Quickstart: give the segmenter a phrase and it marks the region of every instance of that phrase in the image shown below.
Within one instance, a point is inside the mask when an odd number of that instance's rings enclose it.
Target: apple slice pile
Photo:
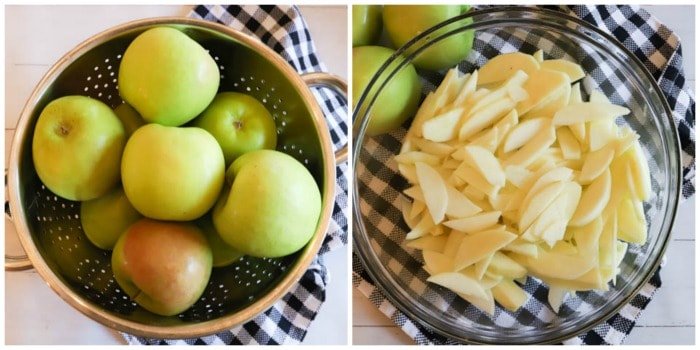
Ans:
[[[561,59],[543,60],[541,52],[533,55],[516,52],[497,56],[470,74],[462,74],[456,68],[449,70],[440,86],[428,95],[418,110],[399,153],[395,158],[399,172],[413,185],[404,191],[403,217],[409,227],[407,247],[421,249],[430,282],[446,287],[489,314],[494,314],[495,302],[514,312],[528,300],[528,294],[519,286],[530,275],[549,285],[549,304],[556,313],[567,294],[583,290],[607,290],[609,281],[613,283],[629,243],[642,244],[646,241],[647,225],[643,207],[651,192],[649,168],[637,134],[629,127],[616,124],[616,118],[630,113],[627,108],[612,104],[603,94],[594,91],[584,102],[578,82],[585,75],[580,65]]]

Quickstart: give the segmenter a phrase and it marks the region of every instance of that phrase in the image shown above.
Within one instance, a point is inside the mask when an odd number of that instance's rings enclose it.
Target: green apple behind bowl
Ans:
[[[193,121],[192,125],[206,130],[216,138],[223,150],[226,166],[230,165],[236,158],[247,152],[259,149],[275,149],[277,142],[277,131],[275,122],[272,116],[263,104],[255,98],[247,94],[235,92],[220,92],[204,112]]]
[[[126,49],[120,63],[118,77],[119,93],[124,100],[136,109],[145,121],[170,126],[180,126],[195,118],[207,107],[217,93],[220,81],[220,73],[217,63],[201,45],[181,31],[171,27],[159,26],[147,30],[137,36]]]
[[[383,89],[377,97],[370,114],[366,131],[368,135],[373,136],[389,132],[397,128],[409,118],[414,115],[418,107],[421,92],[420,81],[415,69],[412,64],[408,63],[392,79]],[[353,68],[352,77],[353,91],[352,95],[353,107],[355,108],[362,94],[367,88],[372,79],[382,66],[395,53],[391,49],[380,46],[359,46],[353,48],[352,57],[352,64]],[[394,61],[390,67],[380,77],[376,82],[381,82],[389,76],[390,71],[397,67],[398,63]],[[371,101],[371,97],[376,95],[380,84],[375,83],[373,89],[369,92],[367,101]],[[359,115],[365,114],[365,109],[360,109]]]
[[[227,183],[212,213],[214,225],[221,238],[233,247],[247,255],[258,257],[280,257],[292,254],[303,248],[314,235],[320,217],[322,202],[319,188],[313,177],[303,164],[289,155],[275,150],[257,150],[245,154],[234,161],[226,172]]]
[[[384,26],[388,36],[395,48],[401,47],[416,36],[435,25],[469,11],[472,6],[466,5],[385,5],[382,14]],[[457,34],[453,35],[435,44],[416,56],[413,62],[416,67],[420,69],[439,70],[453,67],[466,57],[471,50],[474,38],[474,30],[467,30]],[[465,19],[449,25],[433,33],[431,37],[436,38],[460,27],[471,23],[472,19]],[[411,50],[405,54],[410,55]]]
[[[162,220],[187,221],[197,219],[211,209],[216,201],[223,186],[225,169],[223,153],[215,138],[204,129],[193,127],[174,127],[151,123],[138,128],[129,139],[124,149],[121,166],[122,184],[127,197],[136,210],[146,217]]]
[[[36,123],[32,140],[32,158],[37,174],[46,187],[55,194],[63,198],[76,201],[89,200],[102,196],[115,187],[119,183],[121,158],[126,139],[126,134],[121,122],[110,107],[98,100],[83,96],[71,95],[57,98],[47,104],[41,112]]]
[[[352,46],[364,46],[376,44],[380,39],[382,31],[382,5],[364,5],[352,5]]]
[[[114,248],[111,260],[115,279],[124,292],[143,308],[157,314],[165,316],[177,315],[190,307],[200,298],[208,283],[212,270],[212,252],[204,235],[195,225],[188,223],[159,221],[145,218],[133,224],[119,239]]]

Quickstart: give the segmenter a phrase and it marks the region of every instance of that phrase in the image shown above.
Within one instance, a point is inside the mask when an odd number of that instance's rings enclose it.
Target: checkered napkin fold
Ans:
[[[323,261],[323,254],[334,249],[347,245],[349,212],[347,206],[348,199],[347,164],[338,164],[336,170],[336,198],[328,232],[319,254],[299,281],[291,291],[269,309],[243,325],[201,338],[171,340],[143,338],[128,334],[121,334],[130,345],[206,345],[245,344],[265,345],[280,344],[298,344],[304,339],[307,330],[325,299],[325,290],[330,278]],[[258,38],[287,60],[300,74],[327,70],[316,54],[316,50],[307,26],[298,9],[292,6],[221,6],[197,6],[189,13],[190,17],[218,22]],[[347,105],[344,99],[327,89],[312,88],[312,93],[319,103],[328,123],[332,142],[337,150],[347,143]]]
[[[547,8],[559,11],[579,18],[611,34],[642,61],[658,83],[666,98],[673,112],[673,117],[679,133],[682,153],[681,158],[683,168],[682,201],[694,195],[695,151],[695,108],[694,95],[685,81],[680,39],[668,28],[637,6],[547,6]],[[652,278],[630,302],[608,320],[588,331],[564,342],[566,344],[621,344],[634,326],[635,321],[651,300],[655,292],[662,284],[658,269]],[[374,284],[357,255],[353,254],[353,285],[383,313],[419,344],[455,344],[455,341],[433,332],[411,319],[392,304]],[[547,303],[547,294],[543,287],[529,281],[525,288],[543,304]],[[528,310],[536,320],[539,316],[536,310]]]

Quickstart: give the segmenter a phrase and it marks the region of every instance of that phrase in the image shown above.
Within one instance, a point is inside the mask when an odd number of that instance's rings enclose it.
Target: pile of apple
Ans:
[[[651,182],[648,164],[637,133],[628,126],[616,124],[616,119],[630,113],[627,108],[613,104],[600,92],[594,90],[584,102],[578,81],[586,75],[578,64],[562,59],[543,60],[542,50],[533,55],[517,52],[496,56],[479,69],[464,75],[456,68],[449,70],[439,87],[425,98],[411,124],[399,154],[395,158],[399,171],[413,186],[405,190],[403,216],[410,229],[407,237],[409,247],[421,249],[430,282],[446,287],[484,311],[493,314],[496,302],[514,312],[528,300],[528,295],[520,286],[529,275],[538,278],[549,286],[548,301],[556,313],[568,293],[586,290],[607,290],[615,278],[629,244],[644,244],[647,239],[647,225],[643,204],[650,196]]]
[[[467,12],[472,8],[468,5],[352,5],[352,39],[353,43],[352,62],[353,107],[357,107],[357,103],[375,75],[386,61],[392,57],[397,49],[407,43],[417,35],[442,22]],[[368,100],[377,95],[370,114],[366,131],[367,135],[372,136],[389,132],[397,128],[416,113],[421,95],[421,89],[418,74],[420,70],[437,71],[453,67],[467,56],[471,50],[474,37],[474,30],[467,30],[449,37],[420,52],[389,81],[380,94],[376,92],[392,70],[399,66],[399,62],[394,61],[392,66],[388,67],[378,79],[372,90],[367,92]],[[434,32],[432,37],[436,38],[440,36],[472,22],[470,18],[446,26]],[[403,52],[404,56],[412,55],[416,49],[416,45],[412,45],[408,50]],[[357,115],[364,115],[365,111],[363,106]],[[381,38],[384,32],[388,41]]]
[[[297,159],[276,150],[277,131],[274,119],[262,104],[252,96],[235,92],[220,91],[220,73],[217,63],[201,45],[179,30],[164,25],[145,30],[130,43],[119,64],[118,87],[124,103],[113,110],[101,101],[86,96],[74,95],[60,97],[47,104],[37,120],[32,141],[33,164],[39,177],[48,189],[61,198],[81,202],[80,217],[83,229],[91,242],[99,248],[112,251],[112,267],[117,284],[137,303],[149,311],[162,315],[175,315],[189,308],[202,294],[208,282],[213,267],[230,264],[244,255],[281,258],[302,249],[314,234],[321,212],[321,192],[311,173]]]

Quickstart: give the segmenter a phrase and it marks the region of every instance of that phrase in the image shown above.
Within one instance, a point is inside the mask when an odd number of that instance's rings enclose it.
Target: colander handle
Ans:
[[[318,86],[330,88],[336,92],[344,98],[346,102],[348,101],[347,94],[347,83],[344,79],[332,74],[321,72],[310,73],[302,74],[301,76],[305,83],[310,87]],[[336,163],[346,162],[348,157],[348,145],[346,144],[335,153],[335,157]]]
[[[5,270],[10,271],[26,270],[32,267],[31,263],[29,259],[26,255],[8,255],[6,252],[5,257]],[[13,221],[10,208],[9,201],[7,200],[8,196],[7,179],[7,169],[5,172],[5,216],[8,221]],[[8,233],[5,231],[6,235]]]

